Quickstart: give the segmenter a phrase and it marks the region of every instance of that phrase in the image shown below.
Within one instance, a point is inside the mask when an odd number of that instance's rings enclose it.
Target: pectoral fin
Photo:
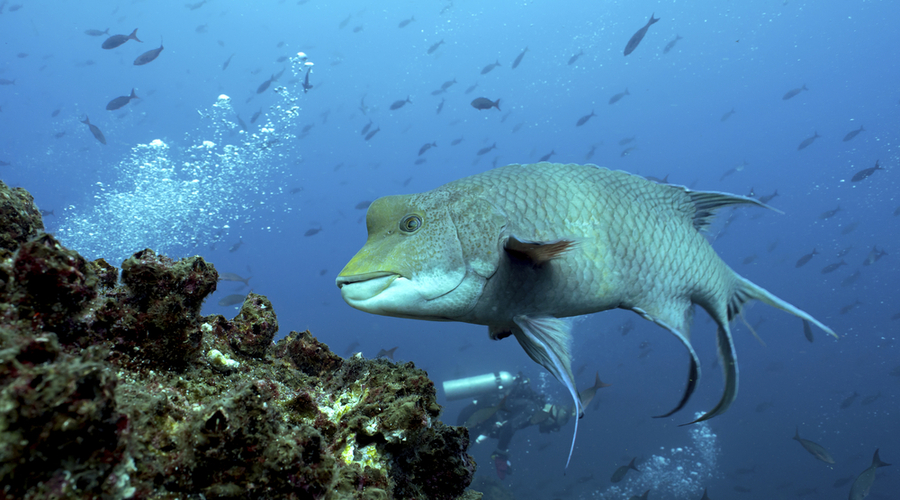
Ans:
[[[541,265],[559,256],[570,249],[576,242],[569,240],[561,240],[554,242],[524,242],[510,236],[505,245],[506,252],[521,260],[529,261],[535,265]]]
[[[573,439],[566,465],[570,462],[577,434],[578,419],[583,415],[583,406],[576,387],[574,377],[571,368],[571,357],[569,349],[571,342],[570,325],[564,320],[548,316],[531,317],[526,315],[515,316],[514,321],[519,328],[514,333],[516,338],[531,359],[543,366],[561,382],[566,386],[575,404],[575,411],[576,415]]]

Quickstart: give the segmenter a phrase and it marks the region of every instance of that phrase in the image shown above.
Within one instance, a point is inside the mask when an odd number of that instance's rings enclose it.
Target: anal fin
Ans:
[[[690,354],[690,362],[688,378],[683,395],[677,406],[665,414],[654,416],[654,418],[666,418],[681,410],[687,403],[695,389],[700,377],[700,366],[699,359],[690,341],[690,331],[693,315],[693,307],[689,304],[671,304],[669,308],[669,318],[663,318],[661,313],[652,313],[638,307],[630,308],[645,319],[653,322],[674,334],[683,344]]]
[[[722,367],[725,385],[721,399],[715,407],[691,422],[681,425],[688,425],[704,421],[723,413],[729,408],[736,398],[738,389],[738,380],[739,374],[735,348],[733,340],[728,324],[723,322],[719,324],[717,331],[717,336],[718,352]]]

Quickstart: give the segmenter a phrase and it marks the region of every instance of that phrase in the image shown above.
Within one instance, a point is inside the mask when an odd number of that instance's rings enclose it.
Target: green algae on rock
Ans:
[[[396,365],[385,360],[341,359],[308,332],[293,332],[273,345],[278,323],[272,305],[263,295],[249,294],[236,318],[200,315],[201,302],[215,289],[218,273],[199,256],[174,261],[144,249],[123,262],[121,283],[116,268],[101,260],[89,262],[41,231],[40,220],[30,226],[20,221],[0,220],[0,242],[15,242],[0,252],[0,498],[228,498],[361,499],[394,498],[435,499],[480,498],[480,494],[466,490],[474,472],[466,429],[441,424],[432,381],[411,363]],[[0,217],[31,212],[30,195],[0,186]]]

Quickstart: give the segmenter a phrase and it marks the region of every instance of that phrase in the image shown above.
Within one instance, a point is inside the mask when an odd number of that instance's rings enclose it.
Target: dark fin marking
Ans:
[[[569,240],[561,240],[554,242],[547,243],[533,242],[523,242],[511,236],[508,239],[505,246],[506,251],[511,255],[521,260],[529,261],[535,265],[541,265],[563,254],[574,246],[576,242]]]

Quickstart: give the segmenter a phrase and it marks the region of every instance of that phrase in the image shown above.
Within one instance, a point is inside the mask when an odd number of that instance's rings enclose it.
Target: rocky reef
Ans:
[[[218,275],[213,265],[198,256],[175,261],[145,249],[122,262],[121,271],[101,259],[90,262],[43,231],[40,215],[27,191],[0,184],[0,498],[49,499],[114,498],[183,499],[245,498],[312,499],[478,499],[482,495],[468,490],[476,467],[469,454],[467,429],[442,424],[432,381],[415,365],[337,356],[308,332],[293,332],[273,343],[279,325],[271,303],[263,295],[249,294],[236,318],[199,315],[203,300],[216,289]]]

